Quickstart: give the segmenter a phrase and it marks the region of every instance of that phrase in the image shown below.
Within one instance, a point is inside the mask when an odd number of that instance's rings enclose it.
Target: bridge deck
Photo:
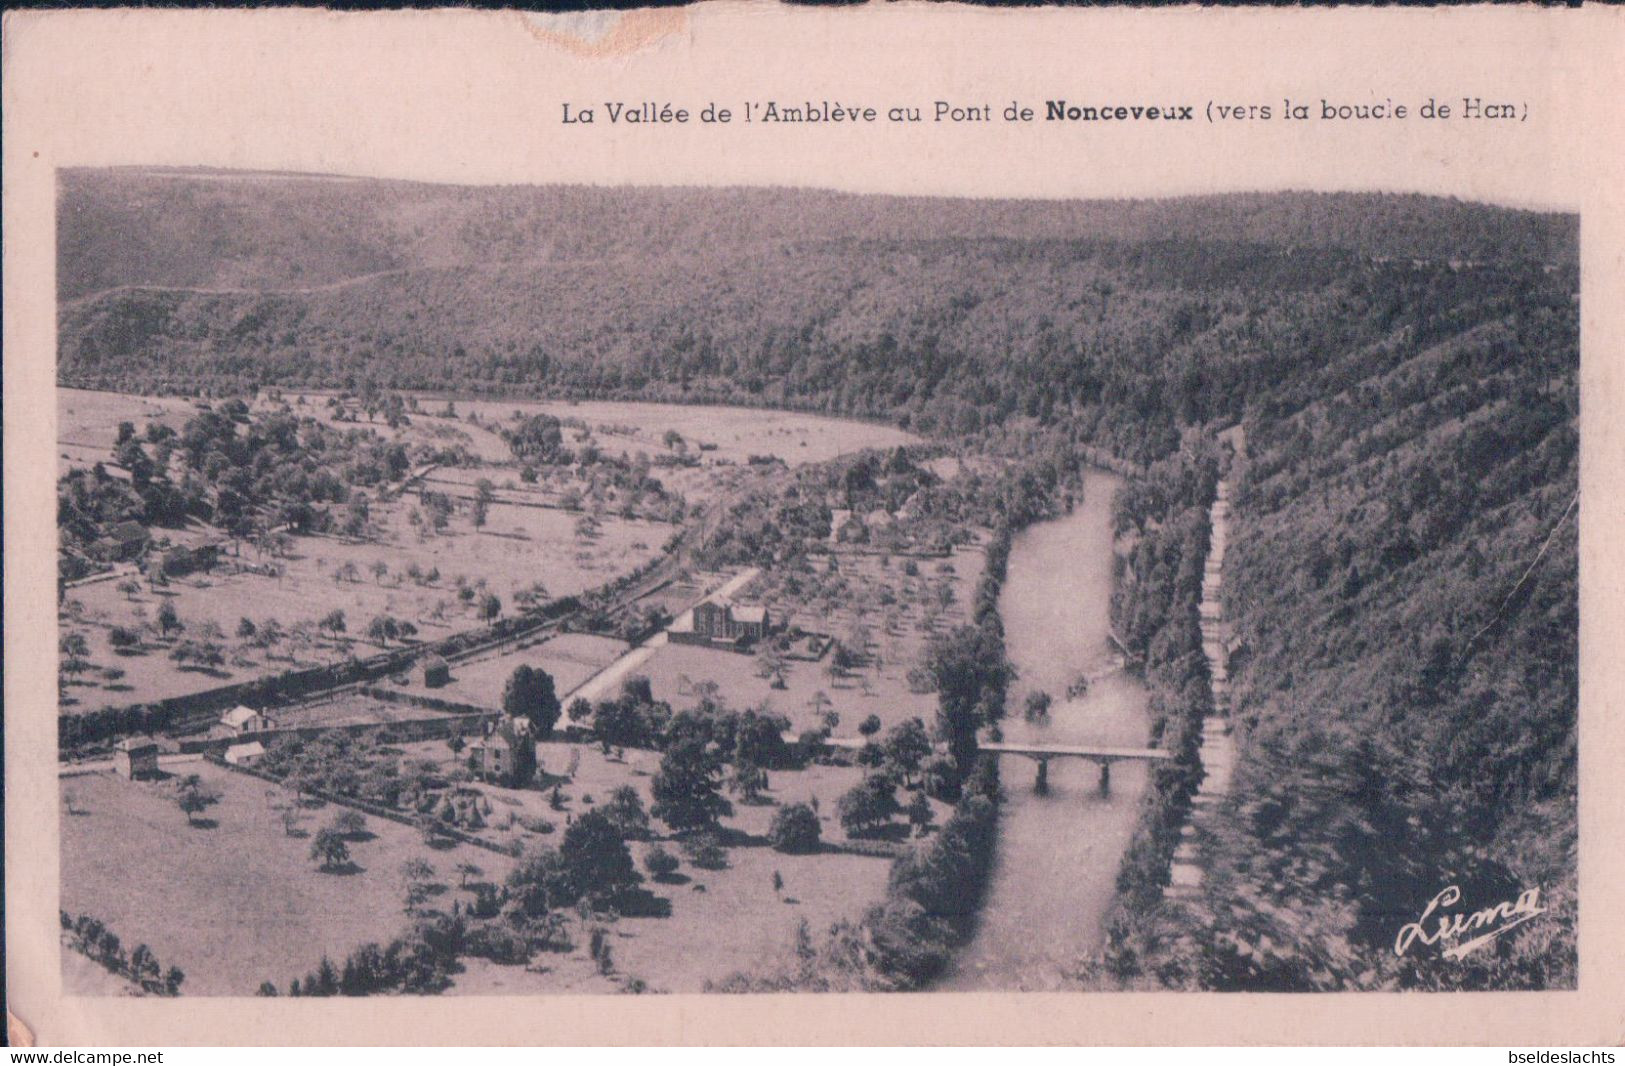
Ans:
[[[1035,758],[1070,757],[1111,760],[1134,759],[1157,761],[1171,759],[1171,753],[1161,749],[1124,748],[1108,747],[1051,745],[1030,745],[984,742],[979,745],[979,750],[992,753],[1021,755]]]
[[[1170,752],[1160,749],[1107,747],[1097,746],[1036,745],[982,742],[977,746],[980,751],[1001,754],[1021,755],[1033,758],[1069,757],[1111,761],[1133,759],[1152,761],[1168,760],[1172,757]],[[827,737],[821,742],[828,747],[858,751],[872,741],[862,737]],[[796,743],[799,737],[791,731],[784,734],[785,743]]]

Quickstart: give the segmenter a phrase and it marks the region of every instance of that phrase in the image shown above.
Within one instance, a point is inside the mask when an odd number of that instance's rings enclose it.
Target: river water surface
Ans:
[[[1004,755],[1001,770],[1006,800],[1001,812],[995,866],[978,929],[939,986],[948,990],[1051,990],[1063,987],[1062,973],[1098,947],[1119,864],[1134,828],[1147,777],[1144,763],[1123,762],[1113,765],[1110,796],[1099,795],[1099,769],[1089,761],[1059,758],[1050,762],[1048,794],[1035,794],[1036,763],[1023,757]],[[1121,479],[1103,472],[1088,473],[1083,500],[1071,515],[1031,527],[1015,537],[998,606],[1005,625],[1007,653],[1019,672],[1004,727],[1006,741],[1144,747],[1148,738],[1147,692],[1136,678],[1113,668],[1120,662],[1109,640],[1113,546],[1110,503]],[[1047,724],[1024,722],[1020,708],[1027,692],[1040,688],[1056,698]],[[1068,683],[1080,674],[1097,677],[1082,698],[1065,700]]]

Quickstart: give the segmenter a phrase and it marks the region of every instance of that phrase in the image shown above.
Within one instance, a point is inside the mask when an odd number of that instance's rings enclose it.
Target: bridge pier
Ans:
[[[1046,795],[1049,790],[1047,776],[1048,759],[1036,759],[1037,769],[1035,791],[1038,795]]]
[[[1110,780],[1111,762],[1103,759],[1100,763],[1100,771],[1099,790],[1102,797],[1110,795]]]

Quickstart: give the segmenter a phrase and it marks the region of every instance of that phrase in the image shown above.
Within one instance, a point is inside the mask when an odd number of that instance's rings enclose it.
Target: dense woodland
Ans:
[[[62,180],[59,372],[64,383],[140,391],[236,391],[263,384],[614,396],[786,406],[895,421],[924,434],[1009,454],[1096,449],[1147,468],[1119,505],[1120,525],[1136,543],[1118,618],[1147,659],[1166,741],[1183,748],[1206,671],[1188,664],[1215,455],[1206,444],[1220,427],[1243,424],[1225,599],[1242,642],[1233,670],[1241,763],[1209,853],[1204,897],[1188,909],[1164,908],[1144,882],[1168,831],[1154,811],[1131,863],[1104,980],[1221,988],[1514,987],[1573,984],[1576,850],[1578,321],[1577,220],[1411,196],[1280,194],[1112,204],[928,201],[765,190],[460,189],[393,183],[126,171],[68,172]],[[1491,902],[1538,884],[1552,913],[1452,968],[1394,958],[1391,930],[1453,878]],[[1157,792],[1177,814],[1189,775]]]

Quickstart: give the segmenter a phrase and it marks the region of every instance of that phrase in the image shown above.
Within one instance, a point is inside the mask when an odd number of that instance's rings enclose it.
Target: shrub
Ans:
[[[601,810],[625,840],[644,840],[650,833],[649,818],[638,791],[632,785],[621,785],[614,790]],[[584,797],[584,802],[591,803],[590,797]]]
[[[775,815],[768,834],[772,846],[781,852],[802,854],[816,852],[820,846],[821,834],[821,823],[816,813],[804,802],[782,807]]]
[[[874,832],[901,810],[895,798],[895,786],[889,778],[879,774],[871,774],[841,797],[838,808],[842,826],[850,835],[866,835]]]
[[[465,951],[468,956],[487,958],[499,964],[518,964],[528,962],[532,954],[529,938],[511,926],[496,922],[481,922],[470,930],[465,943]]]
[[[693,865],[701,869],[710,870],[720,870],[727,867],[727,853],[716,834],[708,832],[693,835],[683,842],[683,851]]]
[[[657,845],[649,850],[644,859],[644,866],[657,881],[665,881],[673,876],[681,864],[677,857],[663,847]]]

